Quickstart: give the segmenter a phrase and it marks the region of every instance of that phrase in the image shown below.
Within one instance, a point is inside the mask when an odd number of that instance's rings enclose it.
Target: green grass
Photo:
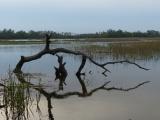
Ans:
[[[5,109],[6,118],[17,119],[26,119],[30,116],[28,116],[29,111],[29,107],[31,103],[31,100],[29,90],[29,86],[26,84],[18,82],[16,82],[16,80],[15,76],[12,75],[14,74],[9,74],[9,76],[4,82],[5,88],[4,86],[3,97],[3,104],[5,105],[4,109]]]

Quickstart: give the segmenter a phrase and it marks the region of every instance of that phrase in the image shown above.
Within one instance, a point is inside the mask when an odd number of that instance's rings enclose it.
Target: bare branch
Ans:
[[[46,34],[46,45],[45,49],[49,49],[50,42],[51,34]]]
[[[78,76],[82,74],[81,72],[84,67],[86,63],[86,56],[82,56],[82,61],[80,66],[76,74],[77,76],[78,74]]]
[[[15,69],[14,70],[15,73],[22,73],[21,69],[24,63],[30,62],[31,61],[36,60],[40,58],[44,55],[46,54],[57,55],[58,59],[59,58],[61,57],[56,54],[59,53],[64,53],[76,55],[82,56],[82,61],[80,66],[76,74],[82,87],[82,93],[80,92],[72,92],[66,93],[62,95],[59,95],[55,92],[48,94],[50,95],[48,96],[52,95],[56,98],[64,98],[73,95],[77,95],[83,97],[89,96],[93,94],[95,92],[99,90],[114,90],[125,91],[129,91],[137,88],[143,85],[144,84],[150,82],[148,81],[141,83],[134,87],[126,89],[122,88],[118,88],[114,87],[107,88],[105,87],[110,81],[99,87],[94,89],[88,93],[87,90],[87,89],[83,81],[82,79],[81,81],[80,75],[82,74],[81,72],[85,65],[87,59],[91,61],[94,64],[98,66],[103,69],[104,69],[104,72],[101,73],[107,77],[106,72],[111,72],[105,67],[110,64],[125,63],[133,64],[134,65],[141,69],[146,70],[150,70],[148,69],[143,67],[137,64],[138,63],[131,62],[127,60],[122,61],[108,62],[102,64],[95,61],[89,56],[88,56],[85,54],[78,51],[74,51],[63,48],[59,48],[51,49],[49,47],[51,35],[46,34],[46,46],[43,50],[36,54],[35,55],[26,57],[22,56],[21,57],[20,61],[17,64]],[[39,91],[45,95],[49,95],[41,88],[35,88]],[[19,77],[19,79],[23,79],[21,78]],[[24,80],[23,81],[24,83]]]
[[[114,64],[121,63],[122,64],[123,63],[127,63],[132,64],[136,66],[141,69],[147,70],[151,70],[146,68],[145,68],[137,64],[137,63],[126,60],[124,60],[122,61],[109,62],[105,63],[101,66],[105,66],[110,64]]]
[[[132,64],[136,66],[141,69],[148,70],[149,70],[149,69],[142,67],[139,65],[133,62],[131,62],[127,60],[122,61],[110,62],[105,63],[101,64],[92,59],[90,56],[88,56],[85,54],[78,51],[74,51],[63,48],[59,48],[51,49],[49,47],[51,35],[46,34],[46,45],[44,49],[38,53],[32,56],[24,57],[26,56],[21,56],[21,58],[19,62],[17,64],[15,69],[14,70],[15,73],[19,73],[23,72],[21,71],[23,64],[34,60],[40,59],[43,55],[48,54],[54,55],[58,53],[64,53],[76,55],[82,56],[82,62],[77,72],[78,73],[80,74],[85,65],[86,61],[86,59],[90,60],[92,63],[98,66],[103,69],[104,69],[104,72],[101,73],[106,76],[107,76],[106,73],[106,72],[110,72],[106,67],[106,65],[110,64],[123,63],[127,63]]]

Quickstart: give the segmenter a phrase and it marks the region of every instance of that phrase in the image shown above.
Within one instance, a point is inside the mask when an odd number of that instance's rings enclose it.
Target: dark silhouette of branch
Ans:
[[[82,56],[82,62],[77,72],[77,74],[80,74],[82,70],[85,65],[86,61],[86,59],[90,60],[92,63],[98,66],[103,69],[104,69],[104,72],[101,74],[104,74],[106,77],[106,72],[110,72],[106,67],[106,65],[110,64],[123,63],[127,63],[132,64],[136,66],[141,69],[145,70],[149,70],[149,69],[142,67],[139,65],[133,62],[131,62],[127,60],[121,61],[111,62],[107,62],[102,64],[97,62],[94,60],[89,56],[88,56],[85,54],[78,51],[74,51],[63,48],[59,48],[51,49],[49,48],[50,40],[51,35],[46,34],[46,46],[43,50],[36,54],[35,55],[26,57],[22,56],[21,57],[20,61],[18,62],[14,70],[15,73],[19,73],[23,72],[21,71],[23,64],[31,61],[36,60],[40,58],[44,55],[47,54],[56,55],[58,53],[64,53],[76,55]]]
[[[49,120],[54,120],[54,117],[51,110],[52,108],[51,98],[49,97],[47,97],[48,108]]]
[[[20,82],[27,84],[34,89],[38,91],[42,94],[48,99],[52,97],[56,99],[64,99],[71,96],[85,97],[89,97],[90,96],[94,93],[100,90],[112,91],[114,90],[119,91],[123,91],[125,92],[133,90],[138,88],[144,85],[145,84],[149,83],[151,81],[147,81],[140,83],[137,85],[133,87],[127,88],[110,87],[106,87],[106,85],[107,85],[112,81],[109,81],[100,86],[96,88],[95,88],[89,92],[88,93],[87,88],[84,82],[85,81],[81,79],[81,76],[77,76],[78,79],[81,87],[82,88],[82,92],[75,91],[71,92],[64,93],[62,94],[58,94],[57,91],[49,92],[51,93],[46,92],[43,88],[39,86],[40,87],[34,87],[35,85],[30,83],[30,82],[25,81],[25,77],[24,79],[23,74],[16,74],[17,77]]]
[[[5,105],[0,105],[0,109],[5,107]]]
[[[114,64],[121,63],[122,64],[123,63],[127,63],[132,64],[136,66],[141,69],[147,70],[151,70],[146,68],[145,68],[141,66],[134,62],[132,62],[128,60],[122,60],[124,61],[120,61],[110,62],[105,63],[101,66],[105,66],[110,64]]]
[[[99,90],[114,91],[112,90],[127,92],[138,88],[144,85],[145,84],[149,83],[151,81],[147,81],[140,83],[137,85],[133,87],[127,88],[110,87],[108,88],[105,86],[111,82],[109,81],[107,82],[101,86],[96,88],[95,88],[89,92],[87,93],[83,91],[81,92],[76,92],[78,91],[73,92],[69,92],[62,94],[53,93],[55,94],[53,96],[55,97],[53,98],[62,99],[72,96],[87,97],[91,96],[92,94],[99,91]]]
[[[51,49],[49,48],[51,35],[47,34],[46,35],[46,45],[44,49],[36,54],[28,57],[22,56],[21,57],[20,61],[18,62],[14,70],[14,72],[16,75],[19,81],[28,85],[42,94],[46,97],[48,104],[48,114],[50,119],[53,120],[55,120],[51,111],[52,107],[51,102],[51,98],[59,99],[63,99],[72,96],[84,97],[88,97],[90,96],[96,92],[100,90],[104,90],[109,91],[113,90],[122,91],[128,91],[136,89],[141,86],[145,84],[150,82],[151,81],[146,81],[139,84],[133,87],[129,88],[118,88],[113,86],[108,88],[106,86],[111,82],[109,81],[105,83],[99,87],[95,88],[92,90],[88,92],[87,88],[85,84],[84,80],[81,79],[81,75],[85,75],[85,73],[82,73],[82,71],[86,63],[86,61],[87,59],[95,65],[98,66],[104,70],[105,71],[101,73],[107,77],[106,72],[111,72],[105,67],[110,64],[125,63],[133,64],[134,65],[141,69],[146,70],[150,70],[141,66],[136,63],[128,61],[129,60],[110,62],[102,63],[102,64],[97,62],[90,57],[85,54],[78,51],[74,51],[63,48],[59,48]],[[56,79],[59,79],[60,81],[59,88],[62,88],[58,90],[63,90],[63,84],[64,82],[65,84],[65,79],[67,75],[67,72],[64,66],[65,66],[66,63],[64,62],[63,64],[63,58],[62,56],[58,56],[57,53],[64,53],[76,55],[82,57],[82,60],[80,65],[76,73],[76,75],[82,89],[81,90],[83,91],[75,91],[64,93],[61,94],[56,91],[51,92],[49,93],[45,91],[41,86],[37,87],[33,84],[25,80],[22,70],[21,70],[25,62],[26,63],[40,58],[44,55],[47,54],[56,55],[58,58],[59,68],[55,67],[55,71]],[[4,86],[0,84],[0,86]]]
[[[4,84],[0,83],[0,86],[5,87],[6,87]]]
[[[86,81],[82,80],[81,75],[85,75],[86,74],[81,72],[86,64],[87,59],[92,63],[97,66],[103,69],[104,70],[102,73],[105,77],[106,75],[107,77],[106,72],[110,72],[106,67],[107,65],[112,64],[125,63],[132,64],[141,69],[146,70],[150,70],[148,69],[143,67],[134,62],[128,61],[129,60],[111,62],[101,63],[99,63],[94,60],[89,56],[83,53],[78,51],[74,51],[63,48],[60,48],[50,49],[50,42],[51,34],[46,34],[46,40],[45,48],[41,51],[34,55],[25,57],[26,56],[21,56],[21,58],[17,64],[14,70],[15,75],[16,75],[18,80],[23,83],[27,84],[30,87],[34,89],[40,93],[43,94],[47,101],[48,105],[48,115],[50,120],[54,120],[54,117],[51,110],[52,108],[51,98],[60,99],[64,99],[71,96],[86,97],[88,97],[92,95],[96,92],[100,90],[111,91],[111,90],[124,91],[130,91],[136,89],[145,84],[150,82],[151,81],[147,81],[140,83],[137,85],[133,87],[127,88],[110,87],[107,87],[107,85],[111,82],[109,81],[100,86],[89,91],[88,90],[85,84],[85,82]],[[67,71],[65,68],[65,61],[63,64],[63,57],[56,54],[58,53],[65,53],[74,55],[79,56],[81,56],[82,60],[80,65],[76,73],[77,78],[81,87],[81,91],[73,91],[65,93],[59,93],[56,91],[51,92],[49,93],[42,88],[41,86],[37,86],[25,80],[25,78],[23,75],[22,68],[24,64],[34,60],[40,59],[42,56],[47,54],[56,55],[58,58],[59,67],[55,67],[55,71],[56,79],[59,79],[60,81],[59,86],[59,90],[63,90],[63,84],[67,84],[65,82],[65,80],[67,76]],[[3,84],[0,84],[0,86],[5,87]],[[0,106],[0,107],[0,108],[4,106]]]
[[[80,66],[76,74],[78,76],[82,74],[84,75],[84,73],[81,73],[81,72],[84,67],[86,63],[86,58],[87,60],[86,56],[82,56],[82,61]]]
[[[25,80],[25,76],[23,76],[23,73],[15,73],[15,76],[16,74],[18,80],[22,83],[24,83],[28,85],[30,87],[34,89],[40,93],[40,94],[44,95],[44,98],[45,96],[48,104],[48,116],[50,120],[54,120],[54,117],[51,110],[52,110],[52,107],[51,98],[58,99],[63,99],[67,98],[71,96],[85,97],[89,97],[91,96],[96,92],[100,91],[101,90],[109,91],[113,90],[120,91],[125,91],[125,92],[133,90],[139,88],[139,87],[144,85],[145,84],[149,83],[151,81],[147,81],[140,83],[137,85],[133,87],[127,88],[107,87],[109,88],[105,87],[112,81],[109,81],[98,87],[93,89],[89,92],[88,91],[84,81],[81,77],[83,75],[78,74],[76,75],[82,89],[81,90],[83,91],[76,91],[64,93],[61,94],[56,91],[50,92],[49,93],[42,88],[41,86],[37,86]],[[0,108],[3,107],[5,106],[0,106]],[[3,87],[3,84],[2,85]]]
[[[59,82],[59,90],[63,90],[63,84],[66,85],[65,81],[68,74],[66,69],[65,66],[66,63],[64,62],[63,64],[63,56],[56,55],[58,58],[59,67],[57,68],[58,67],[54,67],[55,69],[55,73],[56,77],[55,80],[57,80],[58,78]]]
[[[138,88],[139,87],[144,85],[145,84],[149,83],[151,81],[146,81],[144,82],[143,82],[133,87],[127,88],[120,88],[112,87],[106,88],[105,86],[100,88],[101,89],[109,91],[114,90],[121,91],[125,91],[123,92],[128,91],[130,91]]]
[[[46,45],[45,49],[49,49],[50,42],[51,34],[46,34]]]
[[[17,73],[15,74],[20,82],[27,84],[34,89],[38,91],[42,94],[48,99],[48,97],[52,97],[58,99],[62,99],[72,96],[87,97],[91,96],[94,93],[100,90],[112,91],[110,90],[123,91],[125,92],[130,91],[136,89],[144,85],[145,84],[149,83],[151,81],[147,81],[140,83],[137,85],[133,87],[127,88],[123,88],[113,87],[115,86],[111,87],[106,87],[106,85],[107,85],[112,81],[109,81],[105,83],[99,87],[95,88],[89,92],[88,91],[86,86],[84,80],[82,80],[81,75],[76,75],[82,89],[82,92],[75,91],[71,92],[64,93],[62,94],[58,94],[57,91],[49,92],[51,93],[46,92],[43,88],[39,86],[38,87],[34,87],[37,86],[31,83],[26,81],[23,75],[23,73]]]
[[[105,88],[104,85],[103,85],[99,87],[94,89],[88,93],[84,93],[86,94],[77,91],[64,93],[65,94],[61,94],[55,93],[57,92],[52,93],[52,97],[56,98],[57,99],[64,99],[71,96],[85,97],[89,97],[90,96],[94,93],[100,90],[105,90],[109,91],[113,90],[122,91],[130,91],[135,89],[149,82],[144,82],[142,83],[141,83],[134,87],[125,89],[126,88],[119,88],[113,87],[109,88]]]

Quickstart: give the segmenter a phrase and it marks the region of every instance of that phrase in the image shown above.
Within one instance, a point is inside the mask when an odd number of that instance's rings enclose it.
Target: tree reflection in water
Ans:
[[[51,50],[49,46],[50,42],[50,35],[46,35],[46,45],[44,49],[38,53],[32,56],[27,57],[21,56],[20,60],[17,64],[15,70],[14,68],[14,73],[10,72],[7,81],[0,85],[3,89],[3,95],[2,99],[3,103],[0,107],[2,109],[5,111],[5,118],[8,120],[10,119],[15,120],[25,120],[30,119],[31,114],[33,117],[34,115],[31,108],[33,102],[35,98],[31,94],[31,90],[36,90],[39,94],[36,95],[36,102],[37,110],[41,118],[42,113],[40,108],[38,103],[42,100],[41,97],[42,94],[45,97],[47,101],[48,117],[49,120],[54,120],[54,117],[52,111],[52,106],[51,99],[64,99],[71,96],[86,97],[88,97],[100,90],[109,91],[113,90],[124,91],[129,91],[137,88],[149,82],[150,81],[146,81],[139,84],[135,86],[130,88],[126,88],[108,87],[106,86],[112,81],[108,81],[104,83],[100,86],[96,87],[89,91],[87,87],[84,79],[82,79],[82,76],[87,74],[81,72],[84,67],[87,59],[92,63],[97,66],[103,69],[104,70],[103,75],[106,76],[106,72],[111,72],[105,67],[110,64],[125,63],[132,64],[143,70],[149,70],[133,62],[131,62],[127,60],[111,62],[108,62],[101,64],[95,61],[89,56],[83,53],[70,50],[62,48],[52,49]],[[55,67],[55,80],[59,80],[59,90],[54,90],[51,92],[47,92],[40,84],[38,85],[33,84],[31,79],[30,76],[26,76],[22,71],[21,69],[24,64],[25,63],[42,58],[40,57],[46,54],[49,54],[58,56],[57,57],[58,59],[59,67]],[[68,73],[65,67],[65,63],[62,56],[57,55],[60,52],[74,55],[78,55],[82,57],[82,60],[78,70],[76,73],[76,76],[78,80],[79,84],[81,88],[81,91],[77,91],[65,92],[63,86],[67,84],[65,80],[68,74]],[[63,93],[62,93],[58,91],[63,91]]]
[[[13,120],[28,120],[32,114],[34,117],[34,113],[32,111],[31,107],[34,100],[35,99],[37,100],[36,104],[39,115],[43,115],[39,106],[39,102],[41,101],[41,95],[42,95],[46,98],[47,102],[48,114],[48,119],[50,120],[54,120],[54,117],[52,111],[53,106],[52,105],[51,99],[64,99],[71,96],[85,97],[89,97],[90,96],[96,92],[100,90],[110,91],[111,90],[125,91],[129,91],[137,88],[149,82],[150,81],[146,81],[141,83],[136,86],[129,88],[125,88],[107,87],[107,85],[112,81],[108,81],[100,86],[97,87],[89,91],[88,90],[84,79],[83,81],[82,76],[85,74],[76,74],[76,75],[81,87],[81,91],[75,91],[69,92],[59,93],[59,90],[62,90],[61,87],[62,87],[60,83],[59,85],[59,89],[58,91],[47,92],[41,85],[34,85],[34,84],[30,82],[30,77],[22,73],[14,73],[16,74],[10,73],[9,76],[8,81],[3,84],[0,84],[3,89],[3,105],[0,106],[1,109],[5,110],[5,112],[6,120],[12,119]],[[31,95],[31,89],[33,89],[37,91],[36,98]],[[59,83],[62,80],[64,81],[64,77],[63,79],[60,79],[59,77]],[[16,81],[16,80],[18,80],[17,84]]]

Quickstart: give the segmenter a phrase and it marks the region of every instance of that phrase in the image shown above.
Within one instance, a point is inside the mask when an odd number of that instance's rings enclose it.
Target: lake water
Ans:
[[[81,81],[75,75],[81,63],[81,56],[77,56],[60,53],[58,54],[63,56],[63,58],[66,63],[65,67],[68,73],[68,75],[65,81],[66,85],[63,86],[63,90],[59,91],[59,80],[55,80],[55,71],[54,66],[58,67],[57,56],[45,55],[40,59],[24,64],[22,69],[24,73],[33,74],[29,77],[25,77],[32,85],[23,89],[25,92],[23,95],[27,97],[24,100],[26,106],[22,109],[20,114],[17,108],[11,108],[12,104],[8,102],[8,106],[2,107],[0,110],[0,120],[11,119],[43,120],[48,120],[46,119],[54,120],[52,119],[59,120],[160,120],[160,103],[159,105],[160,97],[160,74],[160,62],[159,57],[160,53],[159,49],[149,54],[141,55],[139,51],[137,53],[132,54],[128,51],[123,54],[117,53],[119,56],[114,57],[116,55],[104,50],[96,52],[98,48],[95,48],[95,45],[105,47],[110,44],[106,42],[100,43],[96,42],[92,43],[88,42],[66,42],[65,44],[61,43],[53,44],[52,43],[51,48],[57,48],[59,47],[82,51],[91,56],[96,61],[100,63],[104,63],[106,62],[127,59],[136,63],[151,70],[147,71],[143,70],[135,66],[127,63],[121,64],[113,64],[105,66],[111,71],[111,73],[107,72],[107,77],[102,74],[103,69],[95,65],[88,60],[83,70],[85,72],[85,76],[81,76]],[[1,83],[4,83],[4,79],[8,77],[8,71],[14,69],[21,56],[28,56],[33,55],[44,49],[44,45],[0,45],[0,65]],[[107,87],[128,88],[136,86],[136,85],[145,81],[152,81],[138,88],[128,92],[112,90],[111,91],[103,90],[98,90],[89,96],[81,96],[77,94],[83,93],[82,83],[84,83],[88,93],[93,90],[103,85],[103,84],[110,80],[111,82],[105,86]],[[5,100],[3,87],[1,87],[1,105],[5,104],[4,98]],[[57,98],[55,92],[61,95],[61,97]],[[19,102],[13,103],[18,106]],[[17,79],[16,76],[13,75],[14,79]],[[21,81],[16,84],[20,84]],[[79,93],[74,95],[73,93]],[[87,48],[92,48],[90,50]]]

